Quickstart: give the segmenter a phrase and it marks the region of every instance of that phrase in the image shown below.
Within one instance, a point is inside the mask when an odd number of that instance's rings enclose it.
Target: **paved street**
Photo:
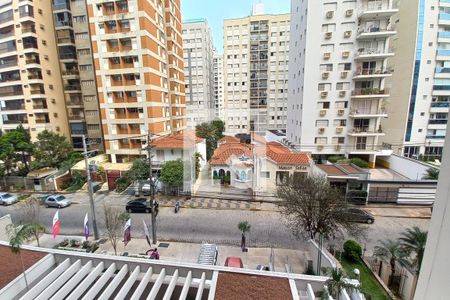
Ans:
[[[240,244],[240,234],[236,225],[243,220],[248,220],[252,226],[249,236],[249,246],[268,247],[272,246],[280,248],[295,249],[302,249],[305,245],[304,241],[299,241],[293,238],[279,213],[274,211],[269,211],[213,209],[204,209],[182,208],[179,214],[175,214],[172,207],[161,207],[157,220],[158,240],[202,243],[200,242],[205,241],[221,244],[236,245]],[[416,225],[426,230],[430,219],[387,217],[377,216],[374,224],[369,226],[367,240],[361,241],[370,253],[377,241],[384,238],[396,238],[404,229]],[[83,220],[85,213],[89,211],[89,204],[87,194],[78,193],[69,196],[73,201],[72,206],[60,210],[61,234],[66,235],[83,235]],[[96,209],[100,233],[104,235],[104,224],[102,206],[104,202],[116,206],[123,207],[128,198],[120,195],[112,194],[107,196],[103,195],[96,195]],[[132,214],[132,236],[143,237],[143,231],[142,220],[145,220],[149,227],[151,223],[150,214]],[[20,217],[22,205],[19,203],[8,207],[0,206],[0,216],[11,214],[13,221],[17,221]],[[50,232],[52,219],[55,209],[42,207],[41,212],[41,221]]]

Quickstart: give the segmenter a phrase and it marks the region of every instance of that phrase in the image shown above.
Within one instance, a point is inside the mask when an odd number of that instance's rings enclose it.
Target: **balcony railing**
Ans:
[[[427,135],[426,138],[429,139],[445,139],[445,135],[441,136],[443,135],[437,136],[439,135]]]
[[[3,120],[3,124],[21,124],[28,123],[28,121],[25,117],[24,119],[8,120]]]
[[[59,4],[54,4],[53,6],[53,10],[61,10],[65,9],[70,10],[70,7],[68,3],[61,3]]]
[[[17,66],[18,62],[14,60],[15,61],[8,61],[1,63],[0,64],[0,69],[9,67],[13,66]]]
[[[442,31],[444,32],[438,32],[438,38],[450,38],[450,32],[446,31]]]
[[[65,85],[64,89],[68,91],[81,91],[81,86],[79,85]]]
[[[75,40],[73,38],[69,37],[61,37],[57,39],[57,43],[59,44],[66,43],[70,43],[74,44],[75,42]]]
[[[430,125],[446,125],[448,121],[447,119],[430,119],[429,122]]]
[[[431,105],[431,107],[438,108],[446,108],[450,107],[450,102],[432,102]]]
[[[64,76],[65,75],[79,75],[79,70],[75,70],[77,69],[73,70],[66,70],[62,72]]]
[[[358,34],[367,33],[372,33],[385,32],[394,31],[395,29],[391,26],[387,26],[385,27],[373,27],[361,28],[358,30]]]
[[[371,48],[360,48],[356,54],[357,58],[358,56],[367,55],[382,55],[391,54],[393,53],[393,49],[389,49],[388,51],[383,50],[385,49]]]
[[[36,90],[30,90],[30,92],[32,95],[41,94],[45,94],[45,91],[43,90],[38,89]]]
[[[74,59],[76,60],[77,58],[76,53],[61,53],[60,55],[60,59],[64,60],[65,59]]]
[[[365,108],[350,108],[350,114],[355,115],[374,115],[387,114],[387,111],[383,109],[378,109],[380,110],[375,109]]]
[[[72,26],[72,22],[70,21],[56,21],[55,23],[55,27],[64,27],[68,26],[70,27]]]
[[[14,32],[12,29],[11,31],[2,33],[0,33],[0,39],[6,38],[9,37],[14,36]]]
[[[352,96],[369,95],[386,95],[388,94],[388,90],[384,89],[372,88],[358,88],[352,91]]]
[[[9,111],[14,110],[23,110],[25,109],[25,105],[7,105],[1,109],[4,110]]]
[[[391,71],[386,69],[381,68],[379,69],[363,69],[354,73],[354,76],[369,75],[376,75],[387,74],[391,74]]]
[[[27,28],[22,28],[22,33],[27,33],[31,32],[32,33],[36,33],[36,29],[33,27],[25,27]]]
[[[33,104],[33,109],[46,109],[48,108],[47,104],[40,103],[38,104]]]
[[[36,43],[24,43],[23,45],[24,49],[33,48],[38,49],[38,44]]]
[[[362,133],[366,133],[370,134],[377,133],[383,133],[383,130],[381,128],[377,129],[368,127],[353,127],[350,131],[350,133],[357,133],[355,134]]]

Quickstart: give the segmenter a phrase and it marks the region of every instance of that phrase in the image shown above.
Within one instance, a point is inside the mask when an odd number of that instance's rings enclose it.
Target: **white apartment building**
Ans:
[[[212,33],[206,19],[193,19],[183,21],[182,26],[184,70],[186,86],[186,92],[187,124],[188,128],[194,128],[199,123],[211,121],[215,116],[214,101],[213,97],[214,93],[214,82],[213,55],[214,51]]]
[[[394,7],[392,0],[368,0],[340,1],[291,0],[291,28],[289,65],[289,88],[287,137],[291,143],[303,151],[309,151],[316,155],[342,154],[349,156],[359,156],[367,159],[373,167],[377,156],[390,155],[393,151],[380,146],[379,138],[387,133],[381,125],[381,119],[387,116],[387,100],[390,91],[385,88],[385,79],[391,76],[391,70],[387,68],[387,59],[394,55],[388,40],[397,33],[390,19],[399,10]]]
[[[213,57],[214,79],[214,100],[215,118],[219,119],[224,121],[224,89],[223,66],[223,55],[215,52]]]
[[[390,99],[389,112],[389,117],[383,120],[382,126],[389,129],[389,134],[382,138],[383,142],[390,143],[398,154],[417,159],[423,157],[428,160],[441,159],[447,124],[450,101],[450,1],[436,0],[412,0],[399,2],[399,13],[392,18],[396,25],[397,35],[393,41],[396,52],[401,53],[388,61],[395,71],[389,82],[393,87]]]
[[[255,132],[263,133],[270,129],[286,129],[287,109],[287,92],[289,45],[289,34],[290,14],[272,15],[264,14],[262,4],[258,3],[254,7],[251,16],[235,19],[228,19],[224,21],[224,55],[223,59],[224,73],[224,96],[226,133],[231,134]]]

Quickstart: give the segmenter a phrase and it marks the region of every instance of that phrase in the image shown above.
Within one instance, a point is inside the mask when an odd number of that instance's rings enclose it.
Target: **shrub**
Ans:
[[[82,248],[85,249],[91,248],[91,244],[90,241],[83,241],[82,244]]]
[[[122,193],[121,192],[125,191],[125,190],[131,183],[128,178],[124,177],[120,177],[116,182],[116,192]]]
[[[355,165],[361,168],[368,168],[368,162],[362,159],[358,158],[352,158],[351,160],[350,158],[350,162]]]
[[[67,247],[65,246],[69,245],[69,240],[67,239],[65,239],[58,245],[62,247]]]
[[[345,158],[345,157],[337,155],[332,155],[334,156],[329,156],[327,159],[328,161],[332,163],[336,163],[341,160],[344,160]]]
[[[344,257],[345,257],[351,261],[356,262],[359,260],[362,255],[362,249],[361,247],[356,241],[352,240],[347,240],[344,244],[343,246],[344,250]]]
[[[78,240],[74,239],[73,239],[71,240],[70,241],[70,246],[73,247],[78,247],[80,246],[80,242]]]

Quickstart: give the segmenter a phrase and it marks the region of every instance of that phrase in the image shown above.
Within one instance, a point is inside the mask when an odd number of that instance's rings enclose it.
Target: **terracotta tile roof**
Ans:
[[[331,165],[320,164],[316,166],[321,169],[323,171],[329,176],[346,176],[347,174],[342,171],[338,168],[336,166],[332,165]]]
[[[215,151],[210,162],[211,165],[220,165],[227,164],[227,162],[231,156],[239,156],[243,154],[250,158],[254,156],[252,149],[253,147],[255,150],[255,154],[260,157],[265,156],[278,164],[291,165],[309,165],[311,161],[310,154],[305,152],[295,153],[280,143],[274,142],[266,143],[268,144],[255,146],[247,144],[237,143],[232,143],[230,144],[226,143],[219,146]]]
[[[12,253],[10,247],[0,245],[0,260],[2,263],[2,270],[0,274],[0,289],[4,287],[14,279],[19,276],[22,272],[22,268],[20,259],[18,254]],[[25,269],[27,269],[30,267],[42,258],[47,255],[47,253],[27,250],[21,248],[21,253]]]
[[[227,161],[233,156],[237,157],[243,155],[248,156],[246,157],[252,158],[253,156],[251,148],[251,145],[244,144],[238,143],[226,143],[221,145],[214,151],[213,155],[210,160],[210,165],[220,165],[227,164]]]
[[[167,136],[159,137],[153,140],[152,139],[152,144],[153,148],[158,149],[187,149],[195,146],[194,143],[199,143],[205,140],[195,136],[195,132],[191,130],[192,131],[186,131],[183,133],[175,133]]]
[[[252,142],[254,142],[262,144],[266,144],[267,142],[267,140],[262,136],[254,132],[251,133],[251,138]]]
[[[240,143],[240,139],[237,138],[233,136],[225,136],[217,142],[220,144],[227,143]]]

